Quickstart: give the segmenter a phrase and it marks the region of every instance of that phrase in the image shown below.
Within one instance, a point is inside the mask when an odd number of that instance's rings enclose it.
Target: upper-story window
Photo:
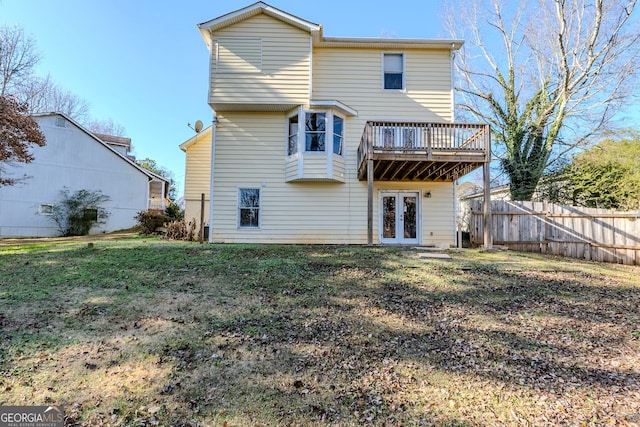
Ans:
[[[386,90],[401,90],[405,89],[404,57],[404,54],[400,53],[383,53],[383,88]]]

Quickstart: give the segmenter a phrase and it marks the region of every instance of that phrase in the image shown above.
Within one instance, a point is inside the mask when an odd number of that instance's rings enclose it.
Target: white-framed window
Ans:
[[[338,155],[342,155],[343,151],[344,131],[344,120],[341,116],[333,115],[333,153]]]
[[[53,215],[53,205],[49,204],[41,204],[39,207],[39,211],[40,215],[49,215],[47,216]]]
[[[238,193],[238,228],[259,228],[260,224],[260,205],[261,193],[260,188],[239,188]]]
[[[287,135],[287,146],[286,151],[288,156],[295,155],[298,151],[298,134],[304,135],[304,147],[300,147],[306,152],[324,152],[330,150],[335,154],[342,156],[344,148],[345,128],[345,119],[335,113],[331,110],[325,111],[301,111],[295,115],[287,117],[288,128]],[[302,117],[304,119],[303,126],[300,128],[300,121]]]
[[[403,53],[383,53],[382,63],[383,67],[383,90],[405,90],[405,59]]]
[[[312,151],[325,151],[326,131],[327,114],[323,112],[305,112],[305,151],[309,152]]]
[[[298,114],[295,115],[288,118],[288,134],[287,155],[291,156],[298,152],[298,141],[299,123],[299,119]]]

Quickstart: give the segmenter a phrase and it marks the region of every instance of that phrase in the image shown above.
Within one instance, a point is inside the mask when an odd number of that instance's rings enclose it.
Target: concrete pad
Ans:
[[[451,258],[448,254],[440,253],[420,253],[418,254],[419,258],[426,259],[426,258],[431,259],[438,259],[451,260]]]

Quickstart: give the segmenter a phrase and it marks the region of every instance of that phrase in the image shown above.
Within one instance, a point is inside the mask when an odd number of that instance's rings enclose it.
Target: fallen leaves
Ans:
[[[140,282],[108,287],[70,281],[65,293],[70,301],[42,309],[34,302],[11,305],[0,316],[4,352],[0,388],[7,397],[2,404],[26,401],[34,397],[67,404],[71,425],[289,425],[293,426],[334,425],[537,425],[634,425],[640,412],[640,336],[638,332],[640,291],[623,273],[639,271],[620,266],[602,267],[572,261],[570,267],[553,258],[558,268],[535,269],[533,260],[524,268],[502,268],[496,259],[510,255],[463,253],[450,262],[419,260],[390,248],[233,245],[175,250],[154,248],[152,268],[140,261],[144,248],[139,248],[126,273]],[[107,269],[99,279],[109,283],[109,273],[119,277],[127,253],[112,249],[90,255],[112,266],[114,256],[120,261],[115,271]],[[37,268],[40,261],[30,253],[29,265],[19,256],[16,266]],[[23,295],[32,281],[21,282],[11,295]],[[67,257],[67,265],[80,262],[78,258]],[[71,337],[52,343],[48,337]],[[166,278],[174,273],[180,277],[175,282]]]

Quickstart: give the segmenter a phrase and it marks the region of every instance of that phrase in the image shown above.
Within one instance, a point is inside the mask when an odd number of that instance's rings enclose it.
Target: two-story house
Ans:
[[[207,199],[204,220],[209,226],[210,242],[247,242],[451,245],[455,242],[455,180],[488,162],[490,155],[489,126],[454,123],[452,56],[463,45],[461,40],[441,40],[325,37],[321,26],[260,2],[200,24],[199,29],[210,51],[209,103],[213,111],[213,125],[179,146],[186,152],[185,198],[187,219],[200,218],[201,194]]]

